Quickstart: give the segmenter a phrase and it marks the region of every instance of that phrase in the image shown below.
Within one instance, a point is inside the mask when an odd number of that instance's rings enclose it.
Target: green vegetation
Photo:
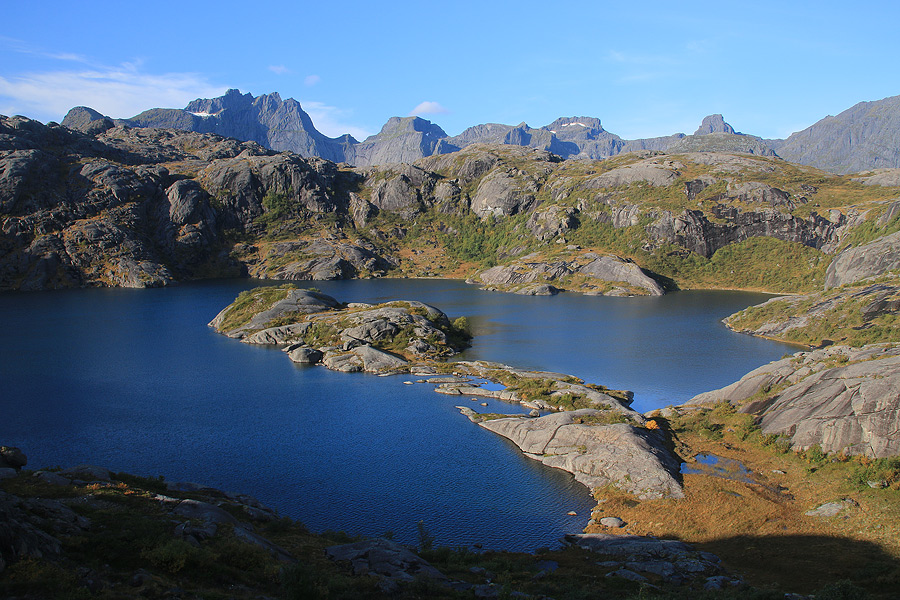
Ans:
[[[786,331],[781,337],[786,341],[818,347],[824,343],[837,343],[856,347],[871,343],[894,342],[900,341],[900,322],[896,311],[873,309],[876,302],[889,303],[900,299],[900,276],[893,275],[880,278],[880,283],[886,284],[879,294],[869,293],[870,284],[862,285],[849,285],[802,297],[790,297],[773,299],[761,305],[749,307],[728,318],[728,325],[738,331],[754,332],[769,323],[783,323],[796,318],[794,327]]]
[[[599,413],[588,415],[582,415],[574,418],[572,423],[581,424],[595,425],[599,426],[623,423],[630,424],[634,424],[634,421],[626,414],[622,412],[614,410],[605,410]]]
[[[219,326],[219,331],[232,331],[244,325],[251,320],[253,316],[270,308],[276,303],[286,298],[290,291],[298,288],[291,284],[277,286],[265,286],[241,292],[236,299],[227,309]]]

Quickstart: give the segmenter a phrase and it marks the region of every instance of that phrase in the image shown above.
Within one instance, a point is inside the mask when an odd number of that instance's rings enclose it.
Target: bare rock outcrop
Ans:
[[[417,579],[431,580],[444,584],[448,583],[447,577],[429,563],[400,544],[384,538],[375,538],[326,548],[326,556],[337,563],[348,563],[355,575],[371,575],[380,578],[379,588],[388,594],[397,592],[401,583],[410,583]]]
[[[597,188],[609,188],[641,183],[656,187],[667,186],[676,180],[679,175],[678,169],[684,167],[680,163],[666,159],[652,158],[632,164],[615,168],[594,178],[588,185]]]
[[[542,261],[537,254],[528,255],[508,265],[492,267],[477,274],[475,278],[489,288],[520,293],[527,285],[536,283],[549,284],[565,289],[569,278],[579,275],[586,283],[580,283],[576,291],[593,292],[597,287],[604,288],[611,295],[661,295],[665,292],[657,282],[641,270],[639,266],[632,262],[612,255],[598,255],[593,252],[573,256],[570,260]]]
[[[867,244],[853,248],[849,248],[840,253],[831,263],[826,272],[825,288],[827,289],[859,281],[866,278],[878,276],[890,271],[900,269],[900,231],[885,236]]]
[[[208,325],[219,332],[251,344],[282,346],[294,362],[312,364],[320,362],[333,370],[348,372],[366,371],[374,373],[408,371],[410,358],[434,359],[454,354],[466,346],[467,334],[457,330],[443,312],[429,305],[414,301],[396,301],[373,305],[358,303],[343,305],[330,296],[311,290],[300,290],[289,287],[258,288],[243,293],[230,305],[221,311]]]
[[[804,449],[817,444],[828,453],[864,454],[871,457],[884,457],[900,455],[900,344],[875,344],[857,348],[834,346],[809,352],[801,352],[759,368],[747,374],[739,381],[719,390],[698,395],[686,404],[705,404],[726,401],[742,406],[743,411],[758,415],[763,433],[787,436],[795,449]]]
[[[858,177],[854,177],[852,181],[857,181],[869,186],[900,187],[900,168],[882,168],[861,172]]]
[[[679,462],[664,446],[664,436],[658,431],[623,422],[602,424],[611,412],[592,409],[581,409],[534,418],[514,417],[481,421],[479,425],[513,441],[526,455],[547,465],[569,471],[580,482],[592,489],[610,484],[630,492],[643,499],[670,497],[682,497],[682,487],[678,478]]]

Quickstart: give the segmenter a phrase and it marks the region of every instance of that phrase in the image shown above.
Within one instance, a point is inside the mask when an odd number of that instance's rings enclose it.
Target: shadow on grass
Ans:
[[[806,594],[821,590],[828,584],[845,581],[865,590],[873,598],[900,598],[900,556],[892,555],[881,546],[872,542],[843,537],[815,535],[756,536],[744,535],[691,544],[696,548],[719,555],[728,570],[742,574],[749,584],[763,588],[774,587],[783,591]]]

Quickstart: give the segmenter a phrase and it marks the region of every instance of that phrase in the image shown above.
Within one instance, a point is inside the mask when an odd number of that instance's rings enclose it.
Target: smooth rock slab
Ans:
[[[333,370],[344,372],[356,372],[363,371],[373,373],[378,373],[406,368],[409,364],[406,360],[370,346],[359,346],[346,353],[326,353],[323,362],[326,367]]]
[[[60,475],[70,479],[88,481],[102,481],[109,482],[111,479],[111,474],[109,470],[105,468],[91,465],[80,465],[68,468],[60,472]]]
[[[708,404],[723,401],[742,406],[742,411],[759,416],[762,433],[789,436],[793,448],[799,451],[818,444],[827,454],[844,451],[876,458],[900,455],[900,344],[873,344],[857,348],[833,346],[808,352],[800,352],[752,371],[736,382],[719,390],[703,393],[688,401],[685,405]],[[773,386],[788,386],[764,402],[745,403],[754,395]]]
[[[565,470],[573,474],[578,481],[591,488],[612,484],[643,499],[653,499],[667,497],[683,498],[682,487],[678,477],[680,462],[664,447],[664,438],[659,432],[623,423],[608,425],[595,425],[576,423],[575,418],[603,415],[604,411],[582,409],[537,417],[514,417],[481,422],[479,425],[511,440],[528,456],[547,465]]]

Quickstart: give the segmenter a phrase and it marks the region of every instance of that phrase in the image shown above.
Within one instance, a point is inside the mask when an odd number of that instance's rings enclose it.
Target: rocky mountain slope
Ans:
[[[184,109],[150,109],[129,119],[110,119],[87,107],[76,107],[69,111],[62,124],[73,129],[92,131],[106,123],[136,127],[173,128],[204,133],[213,133],[242,140],[254,141],[270,149],[291,151],[304,157],[318,156],[329,160],[363,166],[410,162],[433,155],[452,152],[473,144],[499,144],[528,147],[548,151],[565,158],[601,159],[636,150],[667,150],[673,146],[682,151],[730,151],[772,156],[774,152],[762,139],[736,132],[720,115],[707,116],[693,135],[676,134],[657,138],[626,140],[604,130],[599,119],[590,117],[573,117],[561,118],[543,127],[533,128],[524,123],[514,126],[498,124],[478,125],[467,129],[457,136],[449,137],[439,126],[418,117],[391,117],[379,133],[359,142],[348,135],[330,139],[316,130],[308,115],[293,98],[283,101],[276,92],[256,97],[232,89],[220,98],[194,100]]]
[[[309,116],[295,99],[282,100],[276,92],[255,97],[232,89],[220,98],[195,100],[183,109],[151,109],[129,119],[110,119],[87,107],[75,107],[64,117],[63,126],[86,131],[110,123],[140,127],[174,128],[254,141],[270,149],[291,151],[304,157],[318,156],[332,161],[364,166],[415,161],[421,158],[455,151],[473,144],[499,144],[529,147],[551,152],[562,157],[597,160],[632,151],[653,150],[674,153],[697,151],[737,152],[765,156],[779,155],[789,161],[843,174],[871,169],[900,167],[900,96],[860,103],[834,117],[829,116],[784,140],[767,140],[738,132],[718,114],[706,116],[693,135],[680,134],[627,141],[603,129],[599,119],[591,117],[564,117],[537,129],[522,123],[516,126],[492,123],[473,126],[451,138],[437,125],[417,117],[391,117],[378,134],[359,142],[349,135],[331,139],[316,130]]]
[[[295,99],[282,100],[278,93],[266,94],[256,97],[232,89],[219,98],[194,100],[183,109],[153,108],[128,119],[110,119],[87,107],[76,107],[69,111],[62,124],[73,129],[85,131],[100,126],[97,122],[120,126],[176,129],[201,133],[212,133],[245,141],[253,141],[267,148],[277,150],[290,150],[304,157],[316,156],[336,162],[345,161],[346,150],[358,142],[348,134],[337,138],[329,138],[318,131],[309,116]]]
[[[828,116],[804,130],[793,134],[785,140],[768,140],[769,145],[785,160],[814,166],[827,171],[844,174],[871,169],[900,167],[900,95],[876,101],[859,103],[835,116]]]
[[[0,286],[10,290],[95,285],[145,287],[183,279],[240,274],[279,279],[328,279],[393,275],[471,276],[492,266],[506,269],[502,285],[527,282],[592,293],[652,293],[680,287],[737,287],[789,292],[818,289],[832,253],[867,240],[855,231],[896,231],[896,224],[876,225],[898,194],[890,178],[835,176],[770,157],[717,152],[631,152],[601,161],[568,161],[546,151],[516,146],[474,144],[454,153],[439,154],[408,164],[354,168],[209,134],[122,126],[95,120],[89,134],[18,117],[0,119]],[[420,127],[419,120],[411,119],[396,125]],[[706,129],[724,126],[713,119]]]

